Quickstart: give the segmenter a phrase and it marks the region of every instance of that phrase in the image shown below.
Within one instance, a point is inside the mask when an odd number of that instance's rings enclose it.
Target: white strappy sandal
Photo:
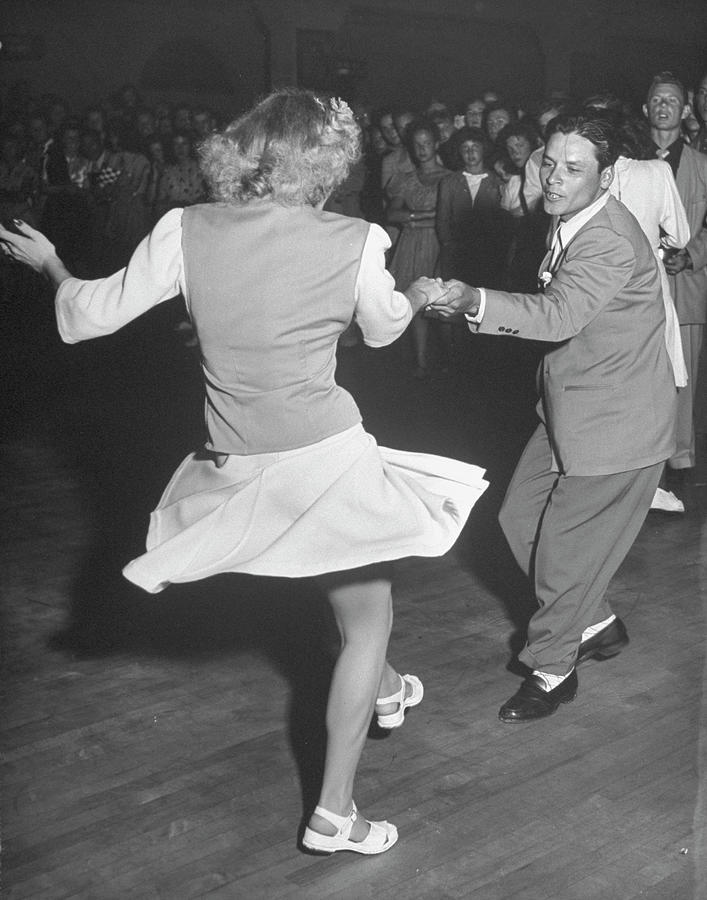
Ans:
[[[368,821],[369,832],[363,841],[350,841],[351,830],[358,817],[357,807],[354,802],[351,813],[347,817],[338,816],[319,806],[313,811],[338,829],[334,836],[319,833],[309,827],[305,828],[302,843],[305,848],[316,853],[329,854],[343,850],[369,855],[378,854],[388,850],[398,841],[398,831],[394,825],[385,821]]]
[[[389,697],[376,699],[376,705],[398,703],[398,709],[393,713],[377,716],[378,727],[385,729],[392,729],[401,726],[404,721],[406,709],[418,705],[423,698],[424,690],[422,683],[416,676],[407,674],[400,677],[401,687],[399,691]],[[411,688],[410,694],[406,696],[408,684]]]

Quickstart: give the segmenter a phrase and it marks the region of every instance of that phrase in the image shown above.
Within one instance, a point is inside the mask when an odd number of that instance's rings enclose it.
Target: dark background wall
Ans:
[[[493,87],[527,105],[557,90],[585,95],[603,87],[639,102],[652,73],[668,66],[691,82],[707,62],[707,3],[703,0],[437,0],[373,0],[358,3],[345,0],[76,0],[3,0],[0,28],[0,86],[5,94],[17,80],[27,80],[35,93],[53,91],[80,105],[92,104],[126,81],[137,85],[149,103],[161,99],[207,102],[225,115],[236,114],[273,85],[295,83],[326,89],[373,105],[399,103],[421,107],[433,98],[459,103],[478,90]]]

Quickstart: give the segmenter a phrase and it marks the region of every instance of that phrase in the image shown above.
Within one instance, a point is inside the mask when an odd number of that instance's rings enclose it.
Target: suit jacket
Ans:
[[[547,428],[558,469],[566,475],[603,475],[645,467],[669,458],[674,450],[674,426],[677,396],[665,344],[665,316],[658,268],[653,250],[634,216],[619,202],[612,198],[582,227],[566,247],[556,273],[543,293],[529,294],[487,290],[487,306],[478,331],[552,342],[539,367],[540,402],[537,409]],[[549,253],[540,269],[549,265]]]
[[[498,285],[510,235],[510,224],[508,214],[500,207],[500,187],[498,179],[494,173],[490,173],[481,181],[476,196],[473,200],[464,173],[460,171],[449,174],[439,184],[436,214],[436,230],[440,245],[440,272],[443,278],[457,278],[472,284]]]
[[[690,147],[683,147],[676,177],[676,184],[685,209],[690,227],[691,237],[687,245],[693,264],[693,269],[684,271],[675,276],[669,276],[671,292],[681,324],[704,324],[707,320],[707,228],[704,223],[707,212],[707,156]]]

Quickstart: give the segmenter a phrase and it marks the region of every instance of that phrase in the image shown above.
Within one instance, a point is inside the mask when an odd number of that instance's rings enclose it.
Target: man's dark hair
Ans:
[[[453,142],[455,155],[459,156],[462,144],[468,141],[472,141],[481,145],[485,163],[491,152],[492,146],[487,134],[482,129],[468,126],[464,126],[457,130],[450,140]]]
[[[673,72],[664,70],[655,75],[651,82],[646,97],[647,102],[658,84],[670,84],[679,88],[682,94],[683,104],[687,103],[687,92],[684,84]]]
[[[570,134],[575,133],[589,141],[594,145],[600,171],[616,162],[620,152],[620,145],[614,125],[606,117],[583,114],[575,116],[560,116],[551,121],[548,139],[553,134]]]
[[[538,130],[532,122],[521,119],[522,120],[512,121],[501,130],[497,136],[497,142],[503,146],[506,140],[512,137],[524,137],[529,143],[532,149],[538,148],[541,140]]]
[[[403,137],[403,141],[408,150],[412,155],[414,151],[413,139],[415,134],[422,131],[425,131],[432,135],[434,142],[439,143],[441,137],[439,127],[431,118],[424,117],[414,119],[405,126],[405,132]]]

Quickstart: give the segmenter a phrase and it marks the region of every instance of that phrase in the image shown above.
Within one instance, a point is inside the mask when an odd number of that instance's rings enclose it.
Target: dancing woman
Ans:
[[[149,592],[223,572],[319,578],[339,626],[342,644],[331,682],[326,716],[327,746],[321,794],[302,837],[307,850],[329,853],[344,849],[372,855],[388,850],[398,840],[395,825],[359,818],[353,798],[353,781],[373,713],[384,728],[401,726],[406,709],[421,701],[424,688],[415,676],[401,676],[385,661],[392,620],[390,561],[409,555],[441,555],[451,547],[485,484],[477,467],[443,458],[380,448],[363,427],[355,401],[334,380],[336,341],[354,317],[368,346],[384,346],[399,337],[419,308],[444,293],[438,282],[423,277],[399,294],[383,262],[389,240],[380,226],[322,211],[325,200],[344,179],[359,153],[359,129],[346,103],[324,100],[305,90],[285,89],[275,92],[202,146],[202,164],[215,202],[169,211],[137,248],[126,268],[97,282],[73,279],[44,235],[20,222],[18,236],[0,227],[4,252],[44,273],[56,287],[56,313],[61,338],[70,343],[110,333],[170,297],[183,293],[199,341],[206,399],[207,446],[181,462],[151,518],[146,553],[126,566],[125,576]]]

